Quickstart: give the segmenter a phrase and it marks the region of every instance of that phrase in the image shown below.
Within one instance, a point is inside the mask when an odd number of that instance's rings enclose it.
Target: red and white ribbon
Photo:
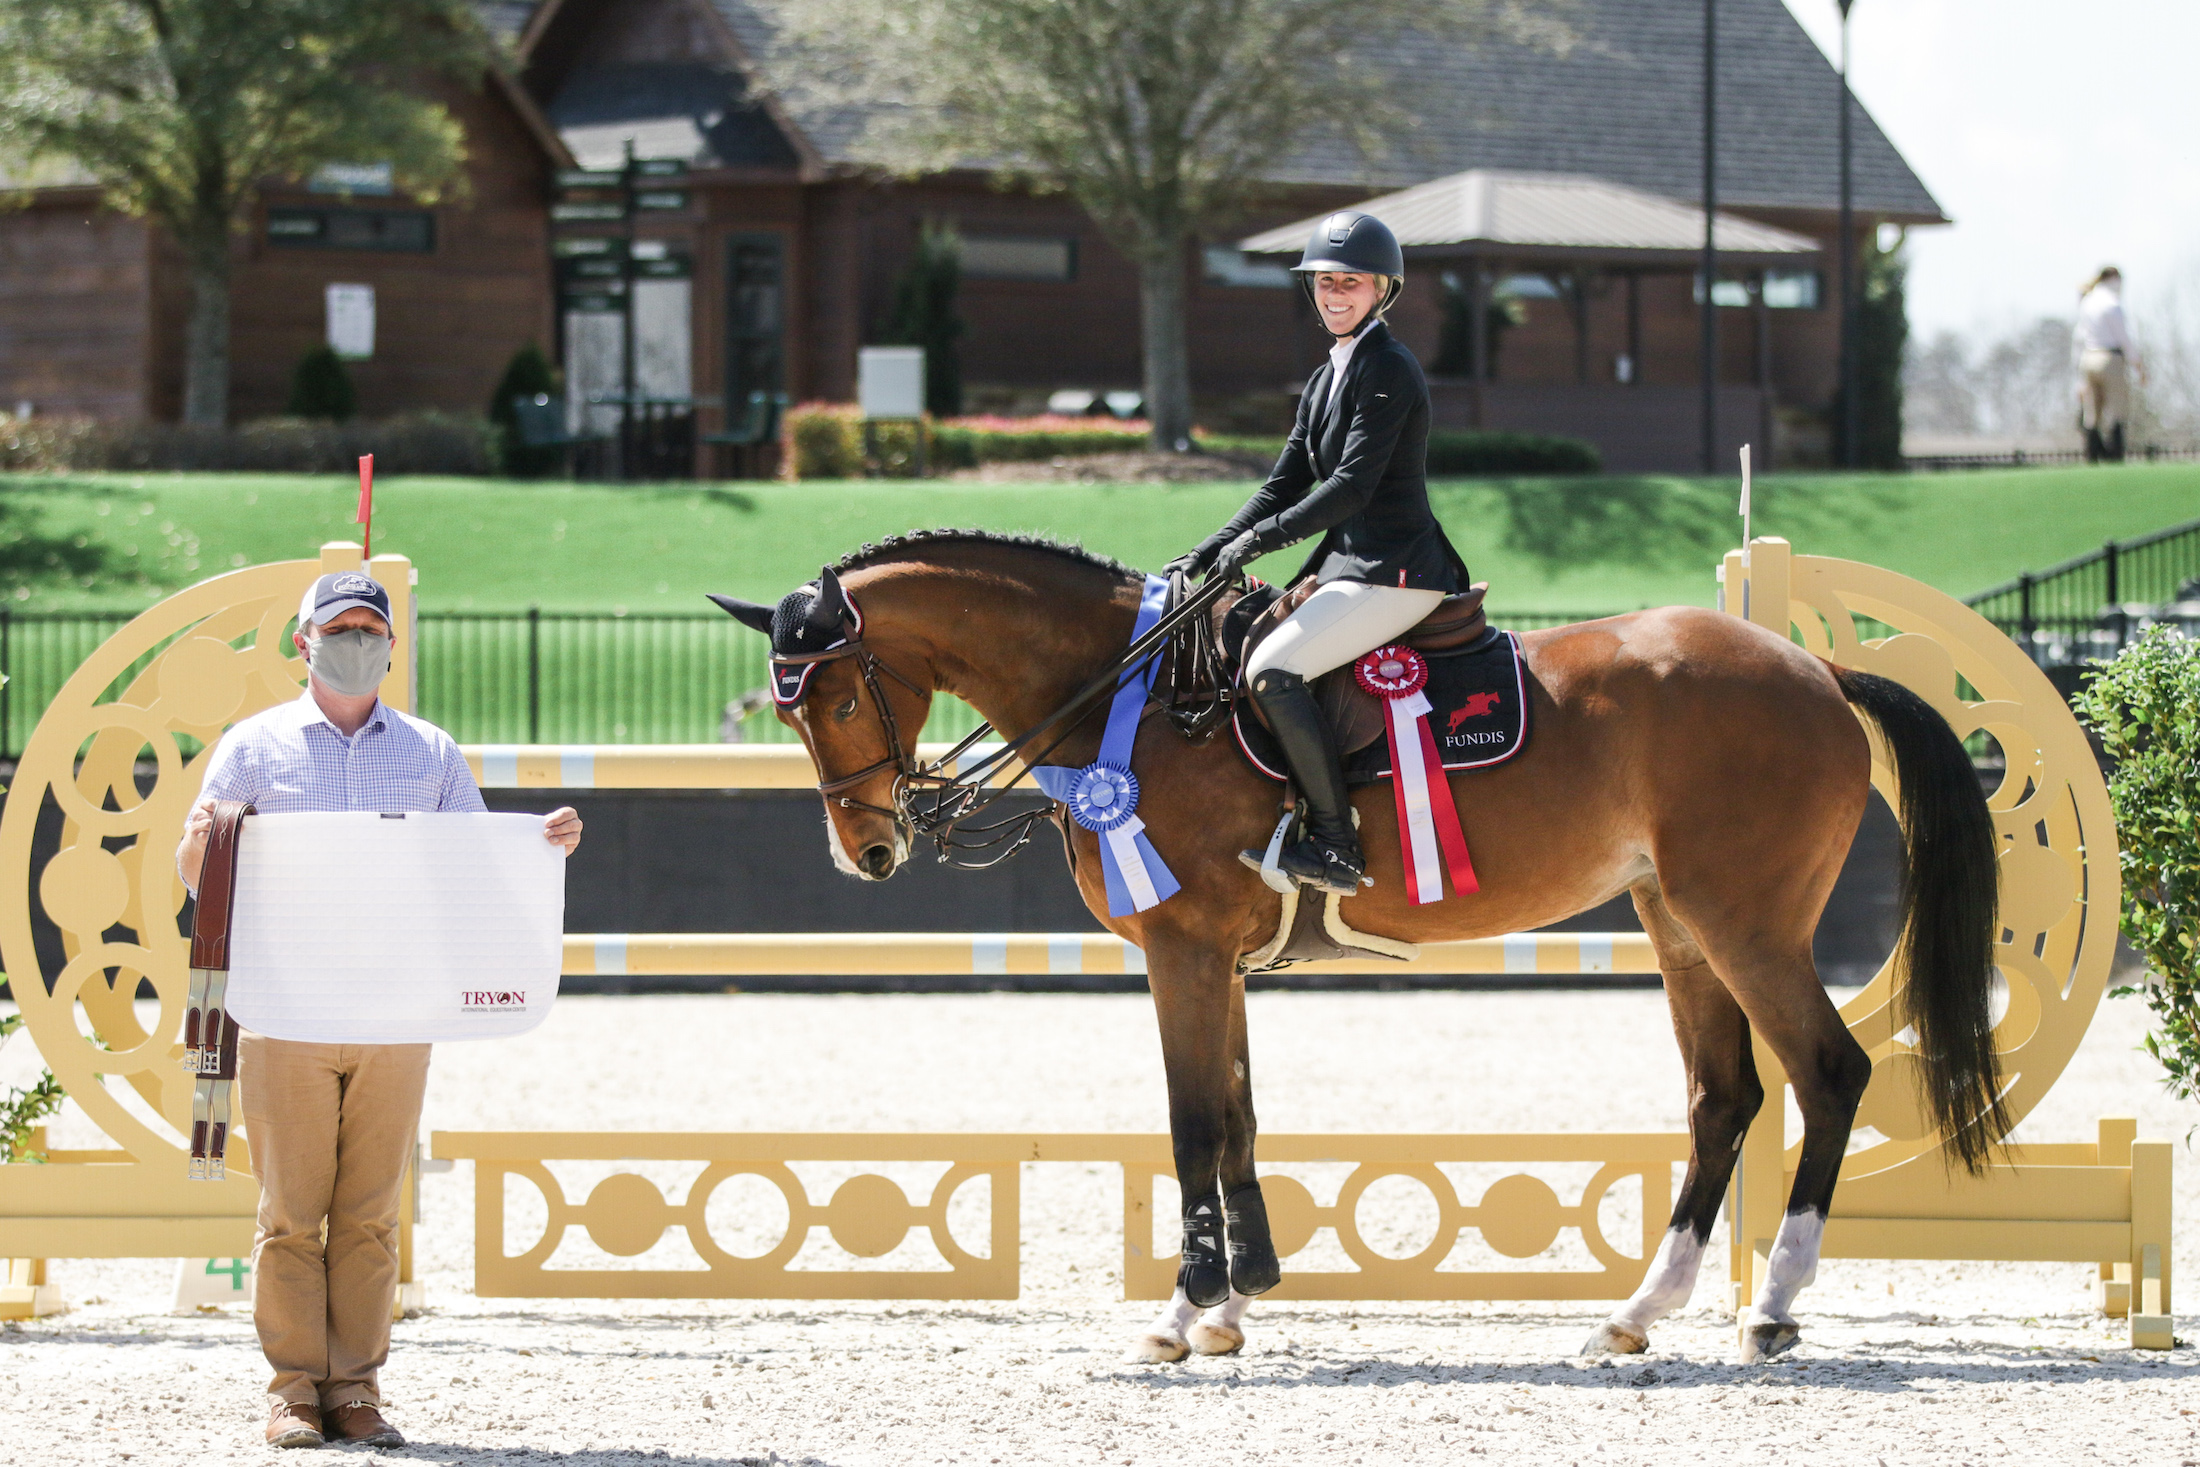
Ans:
[[[1479,890],[1448,780],[1427,717],[1433,709],[1425,694],[1429,671],[1425,658],[1408,647],[1387,646],[1366,654],[1355,663],[1354,675],[1362,689],[1384,701],[1394,796],[1407,886],[1414,904],[1430,904],[1443,899],[1443,869],[1449,867],[1455,891],[1463,895]]]

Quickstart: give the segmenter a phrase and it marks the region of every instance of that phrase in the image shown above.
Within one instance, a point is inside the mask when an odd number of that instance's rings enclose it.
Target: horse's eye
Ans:
[[[847,721],[855,715],[858,705],[857,699],[852,696],[834,710],[834,717],[839,721]]]

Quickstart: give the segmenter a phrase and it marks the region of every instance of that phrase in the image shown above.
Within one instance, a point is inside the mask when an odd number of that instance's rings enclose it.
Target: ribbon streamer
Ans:
[[[1429,671],[1422,656],[1409,648],[1390,646],[1366,654],[1354,666],[1355,677],[1364,690],[1384,700],[1393,789],[1406,882],[1413,904],[1429,904],[1443,900],[1443,871],[1448,866],[1456,892],[1469,895],[1479,889],[1454,801],[1427,716],[1433,711],[1425,692]]]
[[[1031,770],[1035,781],[1048,796],[1066,805],[1073,821],[1101,836],[1102,867],[1111,917],[1128,917],[1164,902],[1181,888],[1157,852],[1136,815],[1140,787],[1130,767],[1139,721],[1158,668],[1158,656],[1125,674],[1113,697],[1096,762],[1077,770],[1059,766],[1038,766]],[[1131,639],[1133,644],[1160,619],[1167,593],[1167,581],[1148,575]]]

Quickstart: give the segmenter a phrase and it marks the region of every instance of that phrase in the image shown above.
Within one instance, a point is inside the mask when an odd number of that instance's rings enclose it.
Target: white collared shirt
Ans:
[[[2096,286],[2082,298],[2074,331],[2074,349],[2080,353],[2088,350],[2121,351],[2128,357],[2136,356],[2136,344],[2131,335],[2119,293],[2114,287],[2104,284]]]
[[[1350,337],[1336,340],[1331,347],[1329,354],[1332,370],[1332,379],[1324,407],[1325,411],[1332,405],[1339,391],[1356,348],[1365,337],[1373,323],[1369,321],[1363,324],[1360,330]]]
[[[466,761],[453,740],[440,728],[378,702],[358,732],[347,737],[327,718],[307,688],[297,699],[271,708],[231,726],[208,761],[201,793],[209,798],[253,801],[260,813],[375,811],[379,812],[480,811],[486,807]]]

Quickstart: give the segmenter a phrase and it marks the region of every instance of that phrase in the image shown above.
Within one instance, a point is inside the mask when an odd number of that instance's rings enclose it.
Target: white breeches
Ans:
[[[2103,350],[2086,350],[2080,357],[2080,383],[2081,427],[2108,434],[2128,420],[2128,372],[2126,356]]]
[[[1444,597],[1440,591],[1378,586],[1339,580],[1322,585],[1256,649],[1245,671],[1248,686],[1266,671],[1288,671],[1308,681],[1397,638],[1431,614]]]

